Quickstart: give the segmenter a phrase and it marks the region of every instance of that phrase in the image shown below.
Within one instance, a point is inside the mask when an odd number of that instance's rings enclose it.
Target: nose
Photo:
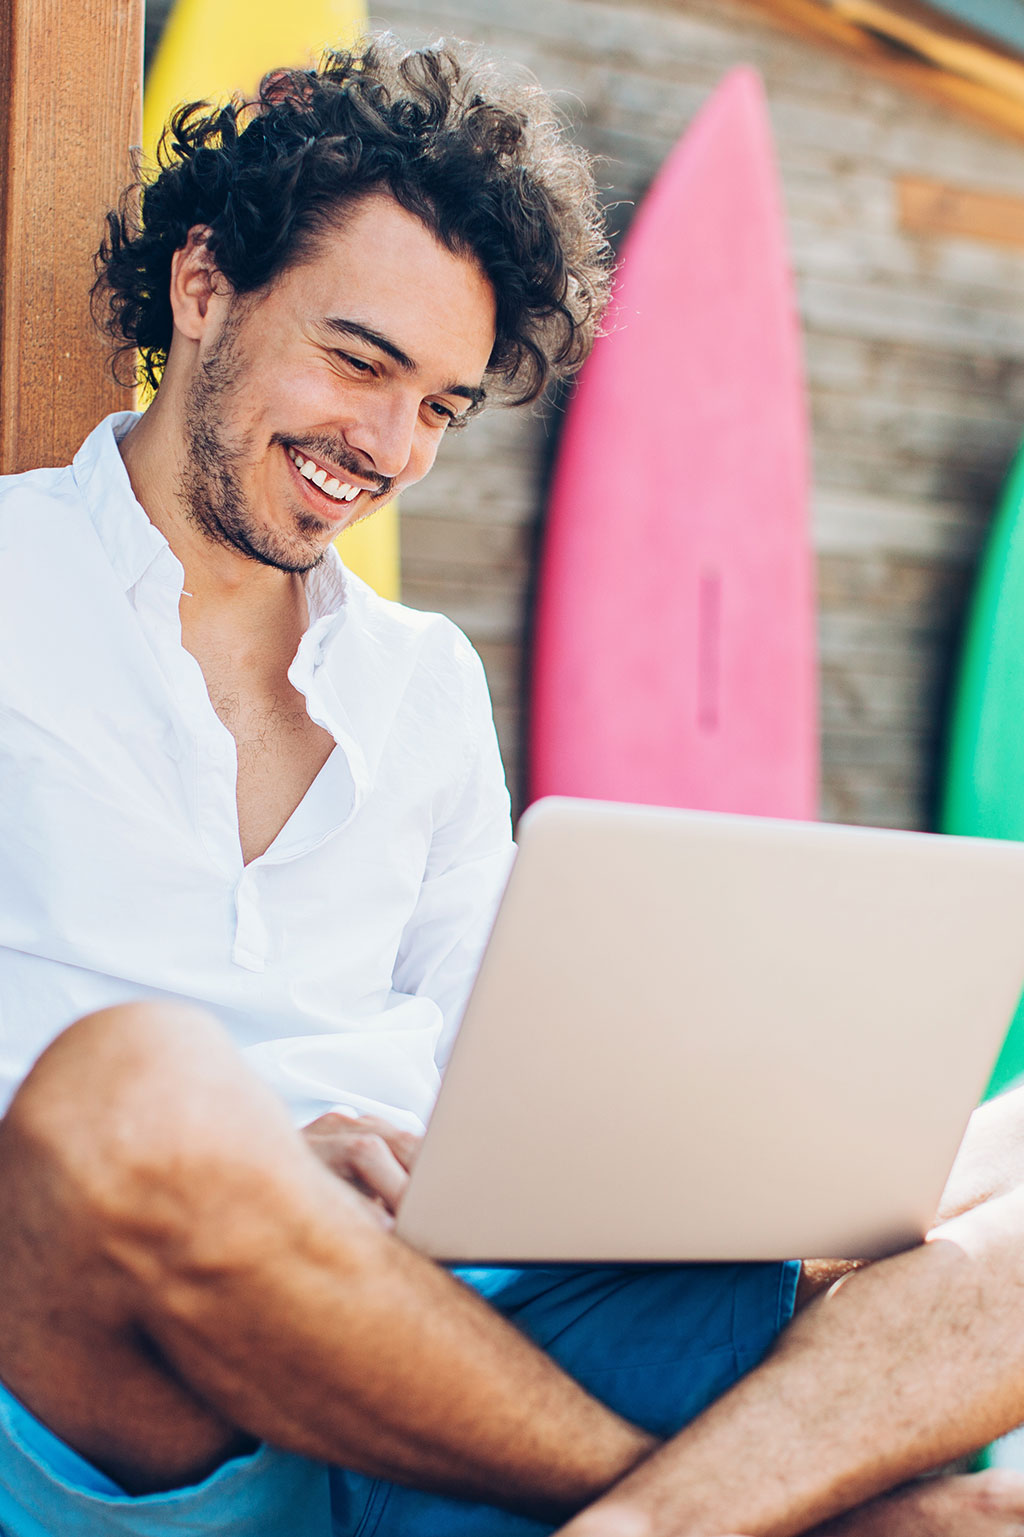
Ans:
[[[410,395],[382,391],[371,398],[369,392],[345,427],[345,437],[350,447],[358,451],[371,462],[374,471],[381,476],[396,479],[403,474],[412,458],[420,405],[418,395],[414,401]]]

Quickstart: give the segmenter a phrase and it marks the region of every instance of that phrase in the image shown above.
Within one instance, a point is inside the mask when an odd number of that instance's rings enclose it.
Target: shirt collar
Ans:
[[[135,496],[118,445],[140,418],[140,412],[124,411],[107,416],[92,430],[73,459],[72,472],[108,558],[125,591],[131,591],[162,552],[170,548],[163,534],[158,531]],[[341,625],[349,596],[345,568],[335,547],[329,546],[323,561],[304,577],[310,627],[322,621],[336,621],[320,625],[319,636],[325,643]]]
[[[326,550],[324,559],[304,576],[304,584],[310,624],[343,615],[350,596],[346,570],[335,546],[331,543]]]
[[[166,539],[156,528],[135,496],[118,445],[140,416],[136,411],[125,411],[110,415],[100,422],[88,436],[73,460],[72,472],[110,563],[125,591],[130,591],[164,550],[169,549]]]

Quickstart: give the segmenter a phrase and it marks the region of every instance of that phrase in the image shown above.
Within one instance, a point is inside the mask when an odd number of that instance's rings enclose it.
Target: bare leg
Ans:
[[[924,1246],[847,1276],[799,1316],[765,1363],[565,1530],[565,1537],[702,1537],[741,1532],[750,1537],[791,1537],[995,1438],[1024,1420],[1024,1128],[1023,1096],[1015,1094],[977,1114],[943,1203],[944,1220]],[[889,1512],[909,1522],[913,1496]],[[946,1490],[950,1503],[964,1494],[961,1484]]]
[[[974,1475],[926,1479],[879,1498],[815,1529],[806,1537],[1019,1537],[1024,1530],[1024,1475],[1004,1470],[990,1470]],[[639,1537],[642,1527],[619,1525],[620,1537]]]
[[[929,1478],[895,1491],[816,1529],[811,1537],[1018,1537],[1024,1530],[1024,1475],[1008,1470],[994,1469],[972,1475]]]
[[[43,1054],[0,1124],[0,1378],[44,1423],[132,1491],[164,1488],[196,1478],[253,1437],[365,1472],[515,1505],[558,1518],[591,1499],[650,1450],[652,1439],[604,1410],[469,1291],[382,1231],[364,1200],[325,1169],[292,1128],[280,1104],[248,1070],[221,1028],[196,1010],[146,1004],[105,1011],[73,1026]],[[113,1377],[118,1394],[100,1391]]]

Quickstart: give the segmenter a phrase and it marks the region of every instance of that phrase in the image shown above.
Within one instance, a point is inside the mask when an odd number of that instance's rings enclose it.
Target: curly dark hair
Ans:
[[[503,76],[493,62],[467,44],[443,42],[411,52],[385,33],[348,52],[327,51],[316,70],[275,70],[263,78],[256,102],[191,103],[176,110],[161,138],[156,175],[136,182],[107,217],[107,233],[98,255],[93,311],[115,344],[115,362],[138,347],[144,379],[157,388],[173,332],[169,292],[171,260],[194,226],[208,226],[207,245],[218,269],[238,294],[256,293],[290,265],[307,257],[340,210],[375,192],[385,191],[423,222],[450,251],[476,257],[497,298],[496,340],[487,369],[514,404],[535,400],[551,380],[571,376],[590,351],[608,295],[612,265],[589,161],[567,138],[551,102],[535,82]]]

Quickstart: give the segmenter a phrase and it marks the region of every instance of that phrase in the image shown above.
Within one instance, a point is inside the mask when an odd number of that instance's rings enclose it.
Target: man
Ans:
[[[179,113],[138,227],[126,209],[110,218],[101,285],[120,344],[137,345],[160,390],[146,415],[101,423],[69,469],[11,478],[0,502],[4,562],[0,1018],[10,1105],[0,1125],[0,1528],[10,1537],[59,1533],[535,1533],[567,1519],[575,1536],[796,1532],[1024,1418],[1024,1347],[1019,1326],[1020,1112],[1010,1099],[980,1117],[950,1193],[938,1242],[849,1279],[803,1314],[755,1371],[795,1304],[797,1266],[467,1272],[457,1281],[397,1243],[388,1231],[509,860],[508,812],[479,663],[447,621],[385,605],[342,570],[330,546],[335,533],[429,471],[441,436],[480,404],[489,385],[526,400],[586,355],[608,282],[590,177],[538,94],[441,49],[408,56],[381,42],[321,70],[269,76],[255,113]],[[1020,1487],[982,1479],[908,1491],[859,1513],[857,1531],[1011,1532],[1024,1509]],[[803,1276],[804,1301],[832,1274]]]

